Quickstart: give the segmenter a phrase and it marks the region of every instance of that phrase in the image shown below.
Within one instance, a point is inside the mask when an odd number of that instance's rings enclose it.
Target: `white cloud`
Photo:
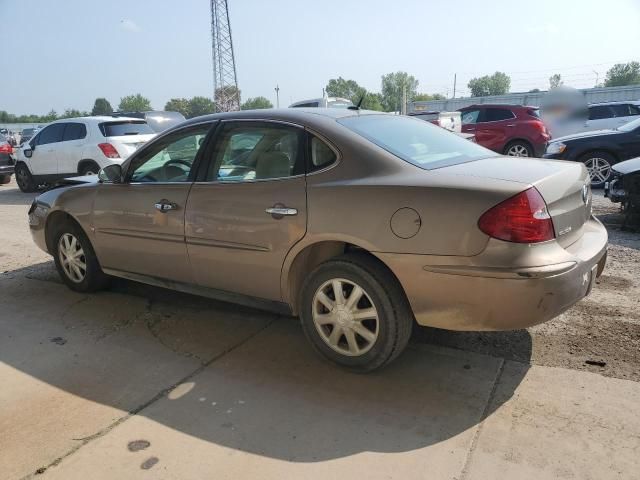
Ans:
[[[119,27],[123,30],[136,33],[141,31],[141,28],[131,19],[122,19],[120,23]]]

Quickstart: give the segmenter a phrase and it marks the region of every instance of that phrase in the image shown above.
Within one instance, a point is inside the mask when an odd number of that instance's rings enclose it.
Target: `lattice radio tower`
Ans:
[[[229,16],[227,0],[211,0],[211,21],[214,88],[214,101],[217,112],[236,111],[240,109],[240,93],[238,89],[235,62]]]

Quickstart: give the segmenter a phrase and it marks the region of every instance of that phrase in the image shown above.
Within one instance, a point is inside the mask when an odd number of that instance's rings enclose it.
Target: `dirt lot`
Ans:
[[[417,327],[413,338],[414,342],[441,345],[486,354],[536,365],[553,366],[596,372],[606,376],[640,381],[640,234],[621,231],[622,216],[618,206],[613,204],[598,191],[594,196],[594,212],[607,227],[610,238],[607,266],[590,296],[559,317],[543,325],[520,331],[479,333],[454,332]],[[20,250],[22,255],[14,256],[7,248],[0,253],[0,274],[15,275],[15,267],[25,267],[28,277],[59,282],[52,260],[33,246],[25,227],[15,229],[4,230],[0,235],[11,248]],[[0,189],[0,209],[4,205],[29,205],[34,195],[21,193],[13,182]],[[164,290],[119,280],[114,287],[116,291],[151,298],[167,295]],[[22,209],[13,208],[2,212],[3,223],[20,227],[26,224],[26,212]]]

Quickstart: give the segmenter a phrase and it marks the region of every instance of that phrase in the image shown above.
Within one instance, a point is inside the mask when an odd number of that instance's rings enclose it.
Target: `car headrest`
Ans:
[[[289,159],[286,154],[279,152],[262,153],[257,160],[256,165],[256,173],[255,178],[258,179],[277,178],[290,176],[290,168]]]

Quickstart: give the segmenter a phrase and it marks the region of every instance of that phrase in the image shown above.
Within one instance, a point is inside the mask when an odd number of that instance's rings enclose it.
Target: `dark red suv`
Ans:
[[[547,143],[551,137],[544,123],[540,118],[538,108],[534,107],[515,105],[498,105],[485,104],[466,107],[459,110],[462,114],[462,132],[474,134],[478,144],[502,154],[512,156],[540,157],[544,154]]]

